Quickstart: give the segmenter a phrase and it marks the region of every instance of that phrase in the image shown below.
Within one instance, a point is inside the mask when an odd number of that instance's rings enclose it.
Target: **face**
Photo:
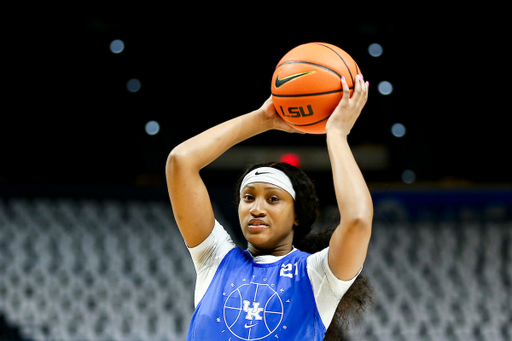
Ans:
[[[251,248],[252,246],[260,250],[286,249],[291,248],[293,237],[293,226],[297,225],[296,216],[294,210],[294,201],[292,197],[289,193],[277,186],[266,183],[250,183],[243,188],[241,195],[239,206],[239,217],[242,231]]]

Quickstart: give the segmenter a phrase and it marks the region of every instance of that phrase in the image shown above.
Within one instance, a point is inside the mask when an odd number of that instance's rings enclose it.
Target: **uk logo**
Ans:
[[[264,338],[275,332],[283,320],[284,310],[283,302],[278,294],[270,285],[253,282],[239,286],[228,295],[223,308],[224,321],[227,327],[232,334],[242,340],[250,341],[259,340]]]
[[[253,306],[251,309],[250,306],[251,302],[244,300],[243,303],[243,311],[247,313],[245,319],[253,321],[254,319],[258,320],[262,320],[263,319],[260,315],[260,313],[264,310],[263,308],[259,308],[260,303],[254,302],[253,301]]]

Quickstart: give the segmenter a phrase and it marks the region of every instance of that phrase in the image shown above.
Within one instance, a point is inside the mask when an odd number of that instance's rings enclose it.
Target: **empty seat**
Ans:
[[[0,310],[10,322],[20,326],[25,338],[36,340],[184,340],[193,309],[193,288],[195,274],[190,255],[175,224],[169,203],[136,201],[51,199],[0,199]],[[442,219],[429,219],[436,211],[427,209],[418,222],[409,221],[401,206],[388,203],[379,207],[379,218],[374,225],[365,270],[374,285],[377,296],[377,308],[368,311],[362,324],[349,331],[356,340],[509,340],[512,334],[512,224],[507,223],[508,214],[502,206],[489,208],[482,214],[476,214],[470,210],[453,210]]]

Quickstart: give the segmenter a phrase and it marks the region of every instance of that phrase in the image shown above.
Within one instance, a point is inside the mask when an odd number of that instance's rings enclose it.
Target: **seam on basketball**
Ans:
[[[273,96],[278,97],[300,97],[317,96],[326,95],[339,92],[343,92],[343,89],[338,89],[340,90],[335,90],[324,92],[317,93],[301,94],[277,94],[271,93]],[[348,88],[352,90],[354,88],[352,87]]]
[[[355,84],[354,79],[354,78],[348,65],[342,56],[333,49],[330,47],[326,45],[319,43],[318,45],[324,46],[325,47],[332,51],[342,60],[346,67],[350,75],[352,82],[352,84]]]
[[[314,125],[326,120],[331,116],[328,116],[320,120],[313,123],[303,124],[295,124],[287,121],[288,124],[295,126],[303,127],[308,126]]]
[[[311,62],[304,61],[300,60],[296,60],[292,61],[288,61],[278,65],[276,68],[276,69],[282,66],[282,65],[294,63],[299,63],[304,64],[311,65],[323,68],[335,74],[339,77],[341,78],[341,75],[336,71],[326,66],[318,64]]]

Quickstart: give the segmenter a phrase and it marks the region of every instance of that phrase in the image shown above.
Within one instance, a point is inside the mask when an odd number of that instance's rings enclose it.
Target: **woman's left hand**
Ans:
[[[343,135],[347,136],[355,123],[368,99],[368,94],[369,82],[364,81],[362,74],[356,75],[354,91],[351,98],[350,95],[350,90],[345,78],[343,76],[341,80],[343,91],[343,96],[338,105],[328,120],[326,127],[326,132],[334,128],[342,131]]]

